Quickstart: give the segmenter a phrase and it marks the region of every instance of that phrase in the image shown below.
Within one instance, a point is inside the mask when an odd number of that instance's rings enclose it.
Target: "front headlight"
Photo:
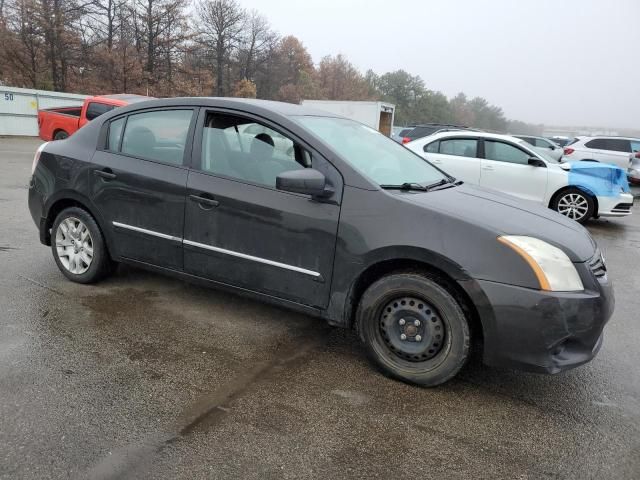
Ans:
[[[584,287],[575,266],[564,252],[556,247],[537,238],[526,236],[499,236],[498,241],[510,247],[526,261],[535,273],[542,290],[553,291],[583,291]]]

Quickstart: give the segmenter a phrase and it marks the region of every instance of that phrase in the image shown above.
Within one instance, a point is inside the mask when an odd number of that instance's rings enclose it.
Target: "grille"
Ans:
[[[594,256],[589,263],[589,267],[596,278],[601,278],[606,276],[607,271],[604,259],[601,252],[598,250]]]

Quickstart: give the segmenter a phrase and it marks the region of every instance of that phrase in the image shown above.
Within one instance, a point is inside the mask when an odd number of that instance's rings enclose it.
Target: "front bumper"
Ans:
[[[557,373],[586,363],[593,359],[602,345],[603,329],[613,312],[614,302],[613,288],[606,276],[597,280],[586,263],[576,265],[585,286],[584,292],[547,292],[486,281],[478,281],[487,296],[493,316],[488,322],[483,319],[484,337],[484,360],[486,364],[542,373]]]
[[[631,215],[631,211],[634,201],[634,196],[629,193],[622,193],[614,197],[597,196],[598,206],[598,216],[624,216]]]

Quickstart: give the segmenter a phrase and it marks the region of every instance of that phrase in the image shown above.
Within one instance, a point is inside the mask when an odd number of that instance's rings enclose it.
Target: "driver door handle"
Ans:
[[[482,168],[483,170],[492,171],[494,170],[494,167],[490,166],[483,166]]]
[[[215,199],[197,195],[189,195],[190,200],[200,204],[202,206],[210,207],[211,208],[219,206],[219,202]]]
[[[106,168],[102,170],[94,170],[94,174],[101,177],[106,180],[112,180],[116,178],[117,176],[108,168]]]

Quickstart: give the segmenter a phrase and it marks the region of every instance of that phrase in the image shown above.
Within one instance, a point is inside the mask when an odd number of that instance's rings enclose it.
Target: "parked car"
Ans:
[[[402,143],[402,141],[405,136],[408,132],[412,130],[413,127],[400,127],[394,126],[392,130],[392,133],[391,138],[398,143]]]
[[[410,143],[406,146],[443,170],[461,180],[493,189],[546,206],[582,224],[594,216],[630,216],[633,200],[626,178],[626,172],[614,166],[590,162],[575,162],[571,164],[560,164],[523,140],[514,137],[481,132],[444,132]]]
[[[565,147],[572,139],[572,138],[565,136],[554,136],[552,137],[547,137],[547,139],[558,145],[562,147]]]
[[[542,137],[532,136],[518,135],[514,135],[514,137],[523,140],[538,149],[542,149],[542,151],[552,158],[557,162],[561,161],[563,154],[563,148],[546,138]]]
[[[592,137],[584,136],[576,137],[576,138],[564,148],[564,160],[569,161],[590,160],[604,163],[608,163],[616,165],[626,171],[630,165],[630,154],[634,152],[640,151],[640,139],[625,137],[616,137],[596,136]]]
[[[150,97],[136,95],[122,94],[112,95],[96,96],[85,99],[82,106],[44,109],[38,111],[38,117],[39,135],[42,140],[48,141],[65,139],[87,123],[103,114],[113,110],[114,108],[149,99]]]
[[[411,130],[403,134],[401,143],[406,144],[417,139],[425,137],[441,131],[472,130],[469,127],[452,124],[429,123],[429,124],[410,125]]]
[[[67,139],[43,144],[34,157],[28,204],[42,243],[50,246],[57,266],[69,280],[92,284],[113,271],[114,262],[122,262],[236,292],[327,320],[332,325],[356,329],[373,361],[392,376],[422,385],[435,386],[454,377],[469,357],[471,345],[481,341],[485,363],[554,374],[590,361],[600,349],[604,326],[614,310],[613,294],[603,258],[586,229],[550,210],[498,193],[456,181],[418,156],[363,124],[302,106],[267,101],[213,98],[160,99],[123,107],[100,116]],[[239,126],[261,126],[248,152],[238,148]],[[266,136],[286,137],[295,155],[281,158]]]
[[[637,152],[630,154],[630,161],[629,168],[627,173],[628,179],[631,183],[638,185],[640,184],[640,152]]]

